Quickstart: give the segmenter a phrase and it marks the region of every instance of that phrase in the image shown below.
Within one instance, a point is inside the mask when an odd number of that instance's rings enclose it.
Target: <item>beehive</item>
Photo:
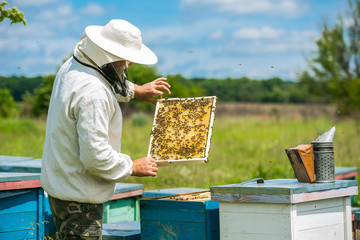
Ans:
[[[165,239],[171,239],[184,240],[193,239],[216,240],[220,240],[219,225],[219,202],[210,200],[210,192],[208,191],[193,192],[184,194],[174,195],[150,199],[140,199],[141,238],[142,240]]]
[[[249,182],[210,187],[211,191],[211,199],[219,202],[220,239],[239,240],[257,240],[261,239],[272,240],[326,240],[351,240],[351,208],[350,195],[358,195],[358,183],[354,180],[338,180],[333,183],[312,184],[300,182],[296,179],[274,179],[267,180],[263,183]]]
[[[153,126],[151,134],[148,156],[153,157],[159,165],[178,164],[185,163],[208,162],[208,155],[210,147],[210,140],[211,138],[217,97],[200,97],[198,98],[175,98],[161,99],[157,102]]]

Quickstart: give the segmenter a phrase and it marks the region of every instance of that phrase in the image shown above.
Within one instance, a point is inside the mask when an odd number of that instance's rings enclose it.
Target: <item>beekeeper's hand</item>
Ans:
[[[143,177],[146,176],[156,176],[158,170],[157,165],[154,158],[149,157],[146,157],[142,158],[133,160],[132,175],[133,176]]]
[[[138,85],[134,84],[134,91],[135,97],[139,98],[145,101],[152,102],[150,103],[156,104],[156,99],[154,99],[154,96],[159,96],[157,97],[161,98],[164,92],[171,94],[170,90],[171,86],[166,82],[167,78],[158,78],[150,82],[142,85]]]

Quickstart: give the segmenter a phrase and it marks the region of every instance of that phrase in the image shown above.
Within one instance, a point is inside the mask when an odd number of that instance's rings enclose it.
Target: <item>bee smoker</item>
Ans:
[[[314,161],[315,175],[315,183],[330,183],[335,181],[334,153],[333,139],[335,132],[335,127],[333,127],[311,143],[313,146]]]
[[[315,174],[315,182],[318,183],[330,183],[335,181],[334,172],[335,168],[334,167],[334,153],[333,142],[317,142],[313,141],[312,143],[313,147],[314,160]]]

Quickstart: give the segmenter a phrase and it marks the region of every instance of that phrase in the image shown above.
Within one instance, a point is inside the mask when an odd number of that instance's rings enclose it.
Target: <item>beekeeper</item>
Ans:
[[[139,29],[125,20],[112,20],[105,26],[88,26],[74,49],[74,55],[62,65],[56,76],[53,88],[47,117],[46,134],[42,159],[41,185],[49,195],[50,206],[57,229],[59,239],[101,239],[103,203],[109,200],[113,195],[116,182],[125,181],[130,175],[137,176],[156,176],[158,170],[155,160],[149,157],[133,160],[121,151],[122,113],[118,102],[126,102],[135,97],[154,103],[154,96],[162,96],[163,92],[170,94],[170,85],[166,82],[166,78],[159,78],[143,85],[137,85],[128,81],[125,74],[126,68],[134,63],[150,65],[157,63],[157,57],[151,50],[142,43],[141,33]]]

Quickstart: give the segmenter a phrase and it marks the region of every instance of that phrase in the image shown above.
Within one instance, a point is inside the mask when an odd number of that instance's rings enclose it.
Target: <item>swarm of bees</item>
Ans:
[[[181,99],[177,98],[160,99],[157,104],[154,121],[153,128],[151,132],[151,138],[149,151],[149,155],[158,161],[169,160],[199,159],[207,158],[208,145],[210,141],[212,125],[215,111],[216,97],[203,97],[201,98],[185,98]]]

